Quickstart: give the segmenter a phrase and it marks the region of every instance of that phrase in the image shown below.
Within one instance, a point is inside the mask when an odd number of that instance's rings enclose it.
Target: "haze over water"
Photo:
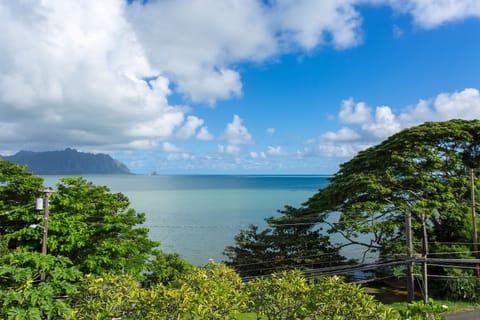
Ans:
[[[130,199],[132,208],[139,212],[146,212],[146,225],[150,230],[150,238],[161,242],[160,248],[166,252],[176,252],[195,265],[201,265],[212,259],[219,262],[226,259],[222,254],[225,246],[234,244],[234,236],[251,224],[266,226],[264,219],[270,216],[278,215],[277,211],[287,205],[297,206],[304,202],[319,189],[329,184],[326,176],[261,175],[188,175],[166,176],[122,175],[86,175],[85,178],[97,185],[107,185],[112,192],[122,192]],[[45,186],[54,187],[60,176],[45,176]]]

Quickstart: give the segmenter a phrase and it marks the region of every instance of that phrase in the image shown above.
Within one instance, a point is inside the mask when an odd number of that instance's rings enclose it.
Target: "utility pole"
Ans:
[[[472,226],[473,244],[473,248],[474,254],[477,259],[479,258],[478,245],[477,223],[476,220],[476,207],[475,190],[474,169],[470,167],[470,178],[471,196],[471,200],[472,222]],[[475,268],[477,280],[478,279],[480,278],[480,267],[477,263]]]
[[[411,212],[407,212],[406,217],[406,235],[407,257],[407,301],[411,303],[414,299],[414,289],[413,266],[413,253],[412,230]]]
[[[423,285],[423,291],[424,303],[427,304],[428,302],[428,274],[427,261],[427,257],[429,253],[428,238],[425,219],[425,215],[423,212],[422,217],[423,241],[423,265],[422,269]]]
[[[43,207],[43,217],[42,238],[42,244],[41,253],[44,255],[48,254],[47,253],[47,247],[48,227],[49,205],[49,201],[50,193],[51,193],[55,192],[51,189],[47,188],[45,189],[39,190],[44,193],[44,203],[38,199],[37,198],[37,202],[36,209],[41,210]],[[40,275],[40,280],[45,280],[45,274],[43,271]]]

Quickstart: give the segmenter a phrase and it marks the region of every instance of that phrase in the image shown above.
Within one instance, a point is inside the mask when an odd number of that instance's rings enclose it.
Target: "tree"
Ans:
[[[113,193],[105,186],[97,186],[81,177],[74,178],[62,178],[57,186],[58,190],[51,198],[48,243],[48,249],[51,254],[66,256],[85,273],[101,274],[105,272],[122,272],[137,275],[144,270],[144,265],[152,251],[159,243],[148,239],[148,229],[138,226],[145,222],[145,215],[129,207],[130,203],[127,197],[120,193]]]
[[[343,234],[347,245],[355,244],[364,247],[366,251],[378,251],[381,258],[393,258],[395,254],[405,253],[405,223],[407,215],[411,215],[414,247],[415,252],[422,253],[422,241],[426,232],[430,253],[440,253],[453,252],[443,257],[459,258],[472,257],[472,246],[464,243],[472,243],[472,227],[469,203],[469,183],[467,170],[475,161],[465,162],[465,159],[475,159],[480,145],[480,121],[451,120],[446,122],[432,122],[407,129],[392,136],[378,145],[361,152],[351,160],[341,165],[340,169],[331,179],[331,183],[308,200],[301,208],[304,213],[303,218],[325,217],[327,215],[341,213],[339,220],[331,224],[329,232]],[[360,234],[370,234],[369,241],[359,241]],[[439,272],[449,272],[440,267]]]
[[[34,210],[35,200],[40,194],[40,190],[43,184],[43,178],[32,175],[32,173],[25,171],[26,167],[0,159],[0,236],[4,236],[8,242],[9,248],[14,248],[25,243],[28,243],[37,250],[40,250],[41,242],[41,232],[29,227],[40,223],[37,212]]]
[[[173,282],[183,275],[193,271],[194,267],[187,261],[183,259],[176,253],[165,253],[157,249],[153,254],[153,256],[150,260],[146,262],[145,268],[146,274],[146,283],[150,286],[160,283],[167,285]]]
[[[270,228],[260,231],[258,226],[250,225],[248,230],[242,230],[235,238],[236,245],[226,247],[224,254],[230,259],[225,263],[237,271],[242,276],[252,276],[268,274],[287,269],[309,269],[326,267],[343,264],[346,260],[330,242],[328,236],[322,235],[322,229],[316,224],[323,221],[323,217],[318,216],[313,219],[309,218],[303,218],[304,212],[303,208],[298,209],[290,206],[285,206],[284,210],[278,212],[283,214],[279,217],[272,217],[265,219]]]
[[[480,121],[453,120],[448,122],[428,123],[402,131],[376,146],[361,152],[350,161],[342,164],[338,173],[331,179],[331,183],[308,200],[304,207],[306,216],[315,216],[335,212],[342,212],[339,221],[333,225],[333,231],[341,232],[350,242],[360,244],[371,250],[379,250],[383,256],[404,251],[402,241],[405,237],[404,228],[405,214],[410,213],[414,222],[413,228],[416,242],[421,243],[422,236],[421,221],[423,216],[426,220],[431,241],[446,242],[471,240],[465,230],[470,220],[466,218],[469,211],[467,198],[469,187],[463,161],[464,153],[474,145],[479,145],[480,141],[473,139],[474,134],[480,130]],[[369,243],[358,243],[353,239],[361,233],[370,233],[373,237]]]

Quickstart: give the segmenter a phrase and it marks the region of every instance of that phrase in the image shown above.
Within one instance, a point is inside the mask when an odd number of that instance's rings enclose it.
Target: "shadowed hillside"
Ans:
[[[5,160],[10,161],[18,164],[27,165],[27,170],[39,175],[62,175],[91,174],[129,174],[130,171],[126,165],[106,154],[95,154],[80,152],[74,149],[68,148],[62,151],[49,151],[43,152],[21,151],[14,155],[2,157]]]

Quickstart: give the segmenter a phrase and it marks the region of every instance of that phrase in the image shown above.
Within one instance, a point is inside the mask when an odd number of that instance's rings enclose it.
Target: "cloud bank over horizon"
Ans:
[[[12,1],[0,3],[0,99],[0,138],[3,155],[20,150],[49,150],[72,147],[87,151],[122,153],[135,169],[144,170],[145,162],[131,155],[132,151],[166,155],[163,159],[187,168],[205,168],[258,170],[283,165],[269,160],[284,158],[301,160],[310,157],[346,158],[404,128],[427,121],[440,121],[455,118],[473,119],[480,118],[480,96],[478,88],[460,88],[456,91],[438,92],[432,97],[416,97],[424,100],[397,109],[387,106],[392,100],[371,108],[368,101],[359,101],[346,90],[339,99],[335,119],[339,129],[321,131],[294,146],[275,140],[279,132],[273,115],[268,115],[270,123],[262,129],[266,138],[255,135],[241,114],[234,110],[230,117],[231,121],[215,126],[197,113],[200,108],[221,108],[222,101],[241,99],[244,95],[243,65],[263,68],[280,63],[281,57],[294,55],[321,56],[322,50],[343,51],[362,46],[365,40],[361,8],[389,8],[396,14],[410,17],[412,24],[425,32],[449,23],[480,17],[480,3],[474,0],[456,1],[422,0],[330,0],[222,1],[214,0],[192,1],[124,1],[116,0],[69,2],[58,0],[39,1],[30,0]],[[208,146],[201,152],[194,144]]]

